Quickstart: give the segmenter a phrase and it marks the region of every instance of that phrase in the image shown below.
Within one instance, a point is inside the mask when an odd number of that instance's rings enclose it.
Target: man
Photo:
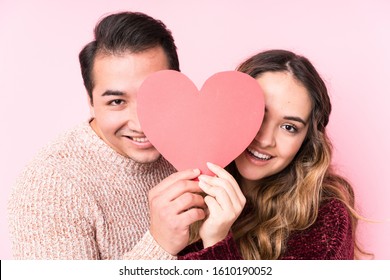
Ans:
[[[140,13],[123,12],[105,17],[95,27],[95,40],[85,46],[79,56],[82,74],[89,99],[92,119],[67,132],[41,151],[18,179],[9,201],[9,219],[14,258],[22,259],[172,259],[188,244],[188,225],[205,218],[203,197],[195,193],[200,192],[198,184],[191,180],[199,175],[199,170],[190,170],[173,174],[174,168],[161,156],[144,135],[136,113],[138,88],[149,74],[164,69],[179,70],[179,64],[173,37],[162,22]],[[153,188],[148,209],[148,193]]]

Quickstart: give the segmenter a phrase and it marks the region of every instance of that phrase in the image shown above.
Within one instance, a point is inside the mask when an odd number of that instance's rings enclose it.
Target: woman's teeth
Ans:
[[[247,149],[249,153],[250,153],[255,157],[262,160],[268,160],[272,157],[271,156],[260,153],[252,149],[249,148]]]

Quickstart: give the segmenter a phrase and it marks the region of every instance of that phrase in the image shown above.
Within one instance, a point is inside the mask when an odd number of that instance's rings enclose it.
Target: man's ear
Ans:
[[[95,118],[95,114],[93,104],[92,98],[88,95],[88,101],[89,107],[91,118]]]
[[[90,106],[90,114],[91,118],[95,118],[94,107],[92,106]]]

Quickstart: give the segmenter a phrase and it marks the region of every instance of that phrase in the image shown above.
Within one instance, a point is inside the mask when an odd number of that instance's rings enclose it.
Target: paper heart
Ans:
[[[192,81],[182,73],[171,70],[162,70],[154,73],[147,77],[139,89],[137,100],[138,105],[138,115],[141,126],[146,136],[158,151],[178,170],[198,168],[205,174],[212,174],[207,167],[206,162],[212,162],[223,167],[227,165],[246,149],[256,135],[261,125],[264,114],[264,98],[262,90],[256,80],[248,75],[237,71],[231,71],[216,73],[207,80],[199,92]]]

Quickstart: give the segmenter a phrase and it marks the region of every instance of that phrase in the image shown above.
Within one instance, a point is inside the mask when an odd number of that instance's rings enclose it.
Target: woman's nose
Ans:
[[[270,123],[267,122],[263,122],[263,123],[255,138],[255,140],[259,143],[261,147],[265,148],[266,147],[271,147],[275,146],[276,141],[275,140],[275,133],[273,128]]]

